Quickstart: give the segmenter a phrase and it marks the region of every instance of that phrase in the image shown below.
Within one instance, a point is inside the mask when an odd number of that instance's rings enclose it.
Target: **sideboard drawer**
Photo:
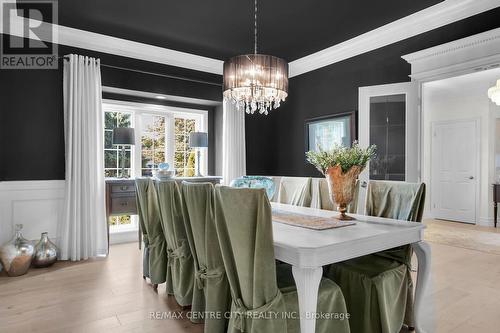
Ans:
[[[499,202],[500,200],[500,184],[494,184],[493,187],[493,196],[494,201]]]
[[[110,186],[111,188],[111,192],[114,193],[131,192],[135,192],[135,183],[130,183],[128,184],[114,184]]]
[[[136,200],[135,196],[129,196],[125,197],[119,197],[111,198],[111,202],[110,213],[111,215],[130,214],[137,214]]]

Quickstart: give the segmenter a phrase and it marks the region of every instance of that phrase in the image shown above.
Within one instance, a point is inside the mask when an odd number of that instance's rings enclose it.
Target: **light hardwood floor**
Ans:
[[[150,313],[156,311],[180,311],[173,298],[165,295],[164,287],[160,286],[158,295],[141,277],[141,256],[136,244],[112,245],[109,258],[77,263],[60,262],[48,269],[31,269],[27,275],[15,278],[6,277],[4,272],[0,273],[0,332],[161,332],[178,333],[203,332],[203,325],[195,325],[186,320],[150,320]],[[430,332],[445,333],[500,332],[500,255],[454,246],[432,243],[432,282],[428,302],[426,317],[431,328]],[[458,228],[474,231],[481,230],[497,237],[500,245],[500,234],[491,228],[482,228],[438,221],[428,221],[430,229],[436,222],[440,229],[454,231]]]

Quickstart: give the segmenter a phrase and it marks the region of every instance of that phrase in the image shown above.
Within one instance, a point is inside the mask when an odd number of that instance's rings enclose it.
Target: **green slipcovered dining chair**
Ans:
[[[232,302],[228,333],[244,332],[251,333],[295,333],[300,331],[300,323],[298,318],[292,319],[285,313],[299,315],[297,292],[289,265],[279,265],[285,268],[277,273],[274,255],[274,251],[271,207],[264,189],[233,188],[217,186],[215,204],[216,228],[224,264],[230,287]],[[318,304],[318,311],[326,313],[347,313],[344,299],[340,288],[329,279],[322,279],[319,289]],[[316,333],[340,333],[349,332],[349,320],[317,320]],[[277,281],[277,274],[281,278]]]
[[[311,202],[310,207],[313,208],[328,210],[337,210],[335,206],[331,199],[328,186],[328,181],[324,178],[312,178],[311,183]]]
[[[194,275],[194,267],[193,258],[189,246],[184,219],[181,194],[178,185],[175,180],[156,180],[155,182],[159,205],[159,210],[164,232],[164,236],[167,242],[167,247],[166,252],[168,256],[168,268],[167,279],[171,280],[171,285],[167,284],[167,292],[172,295],[173,294],[178,304],[183,307],[192,305],[193,299]]]
[[[324,178],[312,178],[311,183],[311,203],[310,207],[319,209],[337,211],[337,203],[332,202],[331,195],[329,189],[328,181]],[[348,212],[355,214],[357,211],[360,184],[357,180],[355,191],[354,198],[348,206]]]
[[[135,183],[136,185],[136,193],[139,221],[143,235],[144,248],[143,251],[143,278],[149,277],[154,289],[157,290],[157,285],[166,282],[167,258],[166,252],[167,247],[160,219],[158,208],[158,202],[153,182],[148,178],[137,178]]]
[[[269,199],[271,203],[272,202],[278,202],[279,190],[280,186],[280,182],[282,177],[278,176],[269,176],[267,177],[271,178],[275,186],[275,192],[272,198]]]
[[[307,177],[282,177],[280,181],[278,192],[278,202],[281,203],[305,207],[309,207],[311,203],[311,178]]]
[[[212,183],[196,183],[182,182],[182,189],[186,226],[189,243],[194,260],[196,285],[194,289],[199,291],[204,298],[204,307],[196,308],[193,301],[192,312],[206,313],[204,331],[206,333],[225,333],[227,328],[227,321],[225,314],[230,310],[230,298],[229,286],[215,228],[214,203],[215,192]],[[203,301],[197,304],[203,305]]]
[[[410,244],[336,264],[330,266],[327,276],[339,284],[342,288],[351,317],[351,328],[354,333],[395,333],[400,332],[402,325],[406,323],[411,330],[414,326],[413,305],[413,284],[410,271],[412,251]],[[367,215],[417,222],[421,222],[425,198],[425,184],[385,181],[370,181],[368,186],[366,207]]]

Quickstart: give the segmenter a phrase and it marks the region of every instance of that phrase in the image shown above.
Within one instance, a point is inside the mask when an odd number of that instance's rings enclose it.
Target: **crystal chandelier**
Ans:
[[[245,110],[246,113],[253,114],[257,109],[259,113],[267,115],[269,110],[278,108],[281,102],[285,100],[288,95],[288,63],[283,59],[269,55],[257,54],[257,0],[254,1],[254,54],[241,55],[233,57],[224,62],[223,79],[223,95],[225,101],[230,100],[235,104],[238,110]]]
[[[496,81],[496,86],[494,86],[488,89],[488,96],[495,104],[500,106],[500,79]]]

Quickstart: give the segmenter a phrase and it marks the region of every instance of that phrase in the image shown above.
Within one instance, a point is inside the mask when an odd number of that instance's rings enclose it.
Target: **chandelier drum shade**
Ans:
[[[239,110],[243,109],[248,113],[252,114],[257,110],[262,114],[267,114],[270,109],[279,107],[281,102],[285,100],[288,95],[288,63],[284,60],[275,56],[259,54],[249,54],[232,57],[224,63],[223,78],[224,76],[223,89],[223,98],[233,101]]]
[[[500,78],[498,81],[497,79],[496,85],[488,89],[488,96],[496,105],[500,106]]]
[[[283,59],[270,55],[258,54],[257,49],[257,0],[254,0],[254,53],[250,54],[235,56],[224,62],[223,75],[223,96],[225,101],[232,101],[236,106],[238,110],[245,110],[246,113],[251,114],[257,111],[261,114],[267,115],[269,110],[278,108],[288,95],[288,63]]]

